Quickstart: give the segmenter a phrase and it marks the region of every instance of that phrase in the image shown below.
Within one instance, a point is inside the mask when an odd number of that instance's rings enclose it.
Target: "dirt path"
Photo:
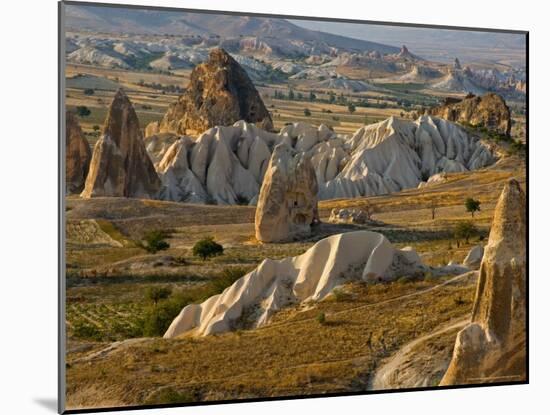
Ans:
[[[464,319],[459,321],[455,321],[437,330],[420,337],[405,345],[385,362],[376,372],[369,386],[369,390],[376,390],[391,389],[392,387],[389,381],[392,374],[401,366],[402,366],[409,357],[409,353],[419,344],[430,339],[431,338],[442,334],[448,331],[464,327],[470,320],[468,319]]]

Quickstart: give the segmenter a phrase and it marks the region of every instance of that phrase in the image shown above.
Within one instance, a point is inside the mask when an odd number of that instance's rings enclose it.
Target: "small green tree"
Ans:
[[[480,201],[472,198],[467,198],[465,202],[465,205],[467,212],[470,212],[473,219],[475,211],[480,211]]]
[[[324,312],[322,312],[318,314],[317,319],[318,323],[322,325],[326,324],[326,316]]]
[[[168,249],[170,247],[169,243],[164,240],[167,236],[165,232],[157,230],[154,231],[151,231],[145,234],[143,239],[145,243],[142,247],[151,253],[155,253],[159,251]]]
[[[212,237],[208,237],[198,241],[193,247],[192,252],[193,250],[193,255],[200,257],[202,260],[206,260],[207,258],[223,254],[223,246],[215,242]]]
[[[311,116],[311,112],[308,108],[304,108],[304,115],[308,117]]]
[[[473,222],[469,221],[462,221],[455,226],[454,232],[454,236],[457,241],[457,245],[459,245],[459,240],[464,239],[468,244],[470,238],[474,237],[478,232],[476,227]]]
[[[352,114],[356,111],[356,107],[351,101],[348,105],[348,110],[350,114]]]
[[[82,117],[86,117],[90,115],[91,113],[91,112],[88,107],[84,106],[77,106],[76,108],[76,112],[78,116]]]
[[[149,287],[146,292],[146,297],[150,300],[156,305],[157,305],[159,301],[167,298],[171,295],[172,291],[172,289],[168,287],[158,287],[152,286],[154,287]]]
[[[310,90],[309,97],[309,101],[312,102],[316,100],[316,95],[311,91]]]

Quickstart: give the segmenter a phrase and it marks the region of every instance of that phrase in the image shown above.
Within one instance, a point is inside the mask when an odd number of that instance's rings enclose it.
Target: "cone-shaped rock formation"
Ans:
[[[191,74],[190,82],[185,93],[179,98],[177,102],[171,105],[160,124],[160,131],[178,134],[199,134],[214,126],[228,126],[240,120],[256,124],[267,131],[273,128],[271,117],[260,96],[246,72],[225,50],[218,48],[211,50],[208,61],[195,67]]]
[[[66,116],[66,193],[79,193],[83,190],[90,164],[92,154],[89,144],[83,136],[80,126],[76,117],[73,113],[67,111]]]
[[[265,174],[259,195],[255,218],[256,239],[263,242],[281,242],[308,235],[311,230],[311,225],[319,221],[317,206],[317,196],[318,190],[316,176],[310,157],[304,153],[298,152],[283,142],[275,147]]]
[[[497,204],[490,235],[481,264],[479,279],[471,323],[458,333],[452,360],[440,385],[475,384],[525,380],[526,376],[526,215],[525,196],[516,180],[510,180],[505,186]]]
[[[84,189],[80,196],[87,198],[101,196],[155,198],[160,188],[161,183],[144,145],[138,119],[133,106],[124,92],[120,88],[115,95],[108,112],[103,128],[102,136],[95,145],[89,172]]]

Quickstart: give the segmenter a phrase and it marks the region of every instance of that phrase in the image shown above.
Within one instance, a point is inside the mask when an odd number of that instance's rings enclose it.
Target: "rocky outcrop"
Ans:
[[[189,84],[185,93],[179,98],[177,102],[171,105],[162,120],[159,128],[161,132],[171,132],[177,134],[199,134],[215,126],[228,126],[240,120],[256,124],[267,131],[273,128],[271,117],[260,96],[246,72],[227,52],[218,48],[211,51],[207,62],[197,65],[192,72]]]
[[[243,327],[258,327],[268,324],[273,314],[291,304],[309,301],[319,301],[327,297],[335,287],[354,280],[372,281],[387,280],[424,271],[426,267],[422,265],[418,258],[413,262],[414,250],[402,251],[397,249],[381,234],[368,231],[358,231],[349,233],[333,235],[318,242],[301,255],[278,260],[265,259],[258,267],[238,280],[221,294],[209,298],[201,304],[192,304],[185,307],[173,321],[163,337],[172,338],[186,333],[200,336],[225,332]]]
[[[288,124],[277,134],[263,130],[254,125],[240,121],[229,127],[216,127],[206,131],[195,140],[179,148],[178,153],[182,160],[178,169],[166,177],[168,170],[158,171],[163,179],[163,184],[167,189],[163,194],[168,200],[189,201],[170,198],[176,195],[203,194],[197,202],[225,204],[247,203],[256,204],[263,178],[273,150],[278,144],[284,143],[296,150],[310,156],[317,180],[319,199],[349,198],[384,194],[418,186],[422,182],[439,173],[468,171],[488,166],[496,161],[491,150],[476,138],[471,136],[461,127],[451,122],[434,117],[424,116],[415,121],[400,120],[393,117],[381,122],[362,127],[351,137],[337,134],[324,125],[316,127],[303,123]],[[169,147],[164,150],[150,155],[160,161]],[[193,187],[186,189],[188,183]]]
[[[160,188],[161,183],[147,152],[144,144],[137,116],[131,103],[123,91],[119,89],[116,93],[108,111],[101,137],[95,145],[89,171],[84,189],[80,196],[87,198],[102,196],[155,198]]]
[[[510,180],[505,186],[497,204],[488,243],[483,257],[471,322],[457,336],[452,360],[440,385],[480,384],[485,383],[519,381],[526,379],[526,218],[526,203],[525,196],[516,180]]]
[[[316,176],[309,156],[302,152],[298,152],[284,142],[275,147],[266,170],[258,199],[255,220],[255,230],[256,238],[262,242],[279,242],[291,240],[309,235],[311,231],[311,226],[319,222],[317,203],[317,196],[318,190]]]
[[[501,134],[510,135],[511,123],[511,113],[504,99],[499,95],[492,93],[488,93],[482,96],[475,96],[469,95],[463,100],[457,103],[449,103],[430,109],[429,114],[455,122],[465,123],[476,126],[481,126]]]
[[[403,45],[402,46],[399,53],[398,52],[397,57],[406,60],[416,60],[419,59],[408,50],[407,46]]]
[[[471,269],[475,270],[479,269],[484,253],[484,247],[481,245],[477,245],[471,249],[468,253],[463,262],[463,266],[464,265]]]
[[[158,171],[158,164],[167,152],[171,145],[175,143],[179,138],[177,135],[166,133],[159,133],[147,136],[144,139],[144,143],[148,154],[155,167]]]
[[[68,194],[75,193],[79,193],[83,190],[90,164],[91,158],[91,152],[89,144],[84,137],[76,116],[72,112],[66,111],[66,191]]]
[[[146,138],[159,134],[160,130],[160,125],[159,121],[153,121],[155,122],[150,122],[145,128],[144,133],[144,137]]]
[[[433,185],[447,182],[448,178],[448,177],[447,173],[437,173],[437,174],[430,176],[427,181],[425,181],[421,182],[418,186],[418,188],[422,188]]]
[[[342,224],[374,224],[378,222],[370,220],[367,214],[364,210],[359,209],[349,208],[338,209],[334,208],[332,210],[328,221],[331,223]]]

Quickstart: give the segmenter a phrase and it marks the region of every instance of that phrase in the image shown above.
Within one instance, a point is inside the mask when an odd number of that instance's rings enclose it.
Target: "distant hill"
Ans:
[[[284,38],[306,42],[316,42],[343,49],[366,51],[378,51],[385,54],[399,52],[399,48],[379,43],[351,38],[300,27],[284,19],[201,13],[193,13],[169,11],[160,11],[94,6],[83,6],[67,5],[66,10],[66,26],[73,30],[86,30],[111,33],[121,33],[212,36],[217,35],[224,38],[236,38],[244,36]]]

